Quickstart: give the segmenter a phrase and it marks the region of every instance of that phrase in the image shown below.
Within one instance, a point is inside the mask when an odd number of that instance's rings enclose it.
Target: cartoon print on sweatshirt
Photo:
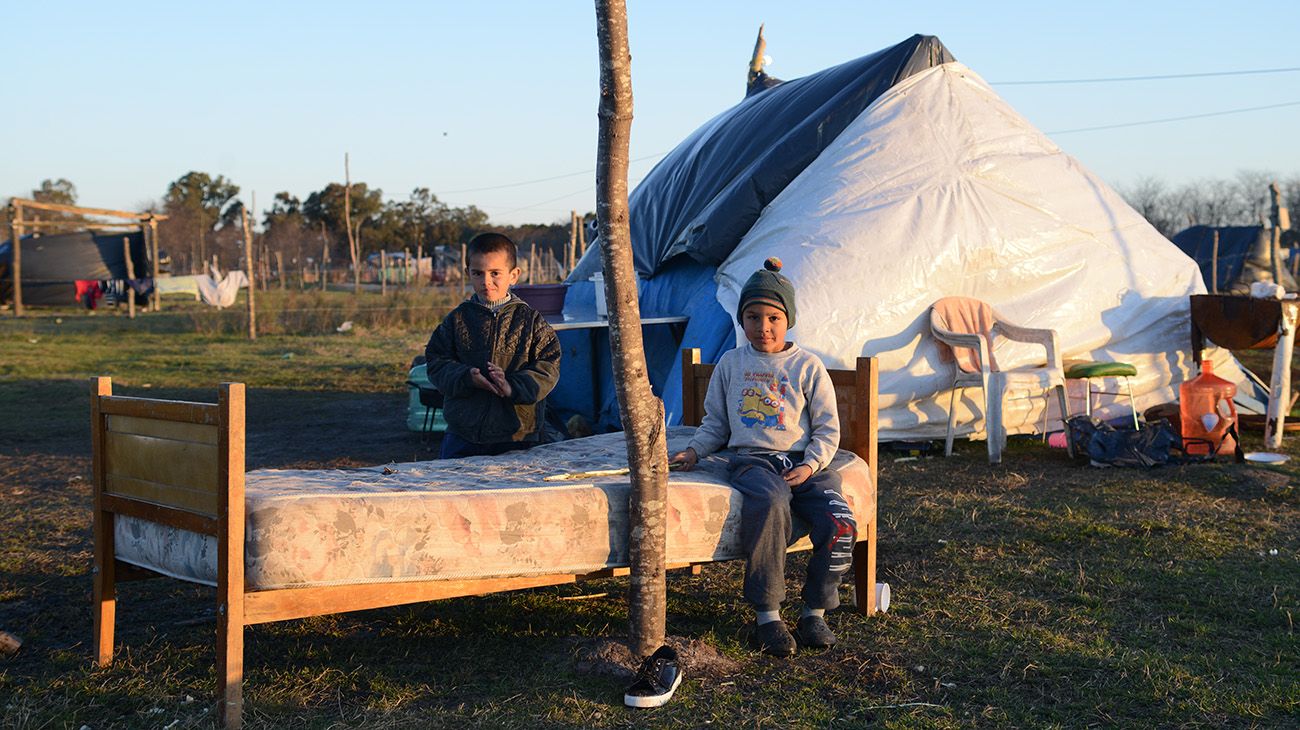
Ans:
[[[738,414],[742,423],[751,428],[768,428],[785,431],[785,401],[790,388],[789,378],[783,373],[778,381],[773,372],[747,372],[743,374],[742,398],[738,404]]]

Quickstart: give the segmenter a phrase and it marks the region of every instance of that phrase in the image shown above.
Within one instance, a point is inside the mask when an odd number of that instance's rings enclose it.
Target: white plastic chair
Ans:
[[[1029,393],[1031,398],[1041,394],[1046,398],[1051,390],[1056,390],[1063,420],[1069,417],[1063,369],[1055,331],[1016,326],[1000,317],[986,302],[966,297],[948,297],[937,301],[930,307],[930,327],[935,338],[950,348],[955,362],[944,455],[951,456],[956,415],[955,403],[958,390],[975,385],[983,389],[985,404],[984,409],[989,460],[993,464],[999,463],[1006,443],[1006,431],[1003,419],[1003,404],[1011,393]],[[1005,370],[999,368],[993,353],[997,335],[1013,341],[1043,345],[1046,352],[1046,365]],[[1045,406],[1043,430],[1046,434],[1047,409]]]

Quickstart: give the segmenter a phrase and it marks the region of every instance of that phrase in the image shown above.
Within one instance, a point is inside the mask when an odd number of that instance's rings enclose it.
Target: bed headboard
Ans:
[[[97,508],[117,514],[125,514],[206,534],[215,535],[231,490],[242,492],[244,473],[244,384],[235,383],[222,384],[217,404],[112,396],[111,378],[101,377],[92,380],[92,424],[94,484]]]
[[[870,357],[858,357],[855,370],[828,370],[835,389],[841,425],[841,447],[852,451],[868,463],[874,479],[878,463],[877,452],[877,400],[878,380],[877,359]],[[698,426],[704,415],[704,401],[714,365],[701,363],[699,349],[691,348],[682,350],[683,404],[682,424]]]

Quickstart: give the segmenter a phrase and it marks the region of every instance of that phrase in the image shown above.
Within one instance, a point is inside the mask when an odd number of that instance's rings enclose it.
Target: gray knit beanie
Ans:
[[[795,323],[796,306],[794,286],[789,279],[779,273],[782,267],[782,261],[773,255],[764,262],[764,268],[753,273],[742,287],[736,317],[738,322],[742,321],[744,309],[751,304],[758,303],[766,304],[781,309],[787,315],[787,327],[793,327]]]

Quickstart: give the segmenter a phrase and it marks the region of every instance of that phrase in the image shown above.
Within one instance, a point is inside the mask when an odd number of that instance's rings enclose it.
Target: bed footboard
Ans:
[[[93,454],[93,527],[94,549],[93,584],[94,652],[98,666],[111,664],[113,653],[117,580],[148,576],[148,572],[117,563],[114,547],[114,519],[119,514],[216,537],[219,548],[217,601],[218,631],[217,661],[218,717],[227,728],[241,726],[244,616],[244,564],[242,555],[244,528],[245,387],[240,383],[221,384],[218,403],[212,404],[113,396],[110,377],[93,378],[91,394],[91,426]]]

